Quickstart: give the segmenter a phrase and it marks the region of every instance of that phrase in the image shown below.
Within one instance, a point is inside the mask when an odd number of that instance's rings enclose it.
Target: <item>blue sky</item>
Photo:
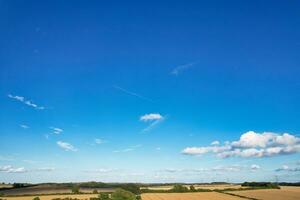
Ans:
[[[0,180],[7,182],[26,182],[111,181],[163,182],[258,181],[275,181],[276,177],[281,181],[300,181],[300,105],[299,59],[300,45],[300,32],[299,1],[162,1],[116,1],[112,2],[88,1],[2,1],[0,3],[0,156]]]

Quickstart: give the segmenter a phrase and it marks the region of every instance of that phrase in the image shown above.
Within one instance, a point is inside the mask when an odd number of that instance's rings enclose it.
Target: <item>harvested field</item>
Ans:
[[[195,193],[150,193],[142,194],[142,200],[241,200],[241,198],[220,193],[212,192],[199,192]]]
[[[225,189],[232,188],[236,189],[243,188],[245,188],[238,184],[221,184],[217,185],[207,184],[195,185],[197,184],[193,185],[196,189],[212,189],[210,190],[219,189]],[[142,189],[159,190],[167,190],[172,189],[173,185],[167,185],[165,186],[157,186],[147,187],[143,187]],[[190,187],[190,185],[189,185],[185,185],[183,186]]]
[[[0,188],[12,188],[12,185],[10,184],[0,184]]]
[[[65,197],[77,198],[81,200],[87,200],[91,197],[96,197],[99,195],[97,194],[79,194],[73,195],[69,194],[71,195],[52,195],[32,196],[13,197],[3,197],[3,199],[10,200],[32,200],[33,198],[38,196],[42,200],[51,200],[55,198],[67,198]]]
[[[229,193],[236,194],[252,198],[254,198],[262,200],[299,200],[300,198],[300,187],[286,186],[282,186],[281,189],[271,189],[257,190],[239,191],[231,192]]]

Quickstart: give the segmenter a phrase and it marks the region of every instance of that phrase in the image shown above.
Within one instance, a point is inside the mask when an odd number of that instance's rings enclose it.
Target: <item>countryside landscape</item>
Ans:
[[[163,0],[159,1],[137,0],[0,0],[0,200],[300,200],[300,0]]]

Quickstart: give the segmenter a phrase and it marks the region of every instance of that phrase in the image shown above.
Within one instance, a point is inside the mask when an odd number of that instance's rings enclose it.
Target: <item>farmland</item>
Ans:
[[[210,190],[219,189],[221,190],[231,188],[236,189],[245,188],[247,187],[244,187],[239,184],[194,184],[196,185],[192,185],[197,189],[208,189]],[[145,187],[141,187],[141,189],[158,190],[169,190],[174,186],[172,185],[164,185],[162,186],[155,186]],[[186,184],[185,187],[190,187],[190,185]]]
[[[142,194],[142,200],[240,200],[240,198],[238,197],[232,196],[225,194],[214,192],[202,192],[197,193],[167,193],[169,194],[161,193],[156,193],[146,194]]]
[[[30,187],[18,188],[3,190],[2,189],[1,193],[8,196],[15,196],[28,195],[47,194],[63,194],[70,193],[72,192],[70,187],[62,186],[56,186],[44,184],[42,185],[32,186]],[[97,192],[111,192],[114,190],[111,188],[101,188],[95,187],[97,188],[80,188],[80,192],[85,193],[91,193],[95,190],[97,190]]]
[[[71,195],[73,194],[70,194],[66,195],[39,195],[40,199],[43,200],[51,200],[55,198],[67,198],[65,197],[73,198],[77,198],[81,200],[85,200],[90,198],[92,197],[96,197],[99,195],[95,194],[77,194]],[[22,196],[18,197],[6,197],[3,199],[10,200],[32,200],[32,199],[37,196]]]
[[[286,186],[282,186],[280,190],[276,189],[256,190],[238,191],[230,192],[230,193],[239,195],[244,196],[249,198],[253,198],[263,200],[296,200],[300,199],[300,187]]]
[[[214,184],[176,184],[148,184],[120,183],[107,183],[88,182],[84,183],[43,184],[29,185],[15,184],[23,187],[6,189],[2,188],[0,191],[2,196],[0,199],[11,200],[31,200],[36,197],[38,197],[42,200],[46,200],[70,198],[82,200],[89,200],[92,198],[99,197],[99,193],[106,193],[107,196],[116,193],[119,189],[117,188],[123,188],[123,190],[132,194],[134,199],[138,199],[140,193],[142,200],[222,200],[236,200],[240,199],[263,200],[296,200],[300,199],[300,187],[292,186],[282,186],[280,187],[276,184],[265,182],[255,183],[257,182],[238,184],[222,183]],[[78,191],[73,190],[76,186]],[[115,198],[108,198],[112,200]]]

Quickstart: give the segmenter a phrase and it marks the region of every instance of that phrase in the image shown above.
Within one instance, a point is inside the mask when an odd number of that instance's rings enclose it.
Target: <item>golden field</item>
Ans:
[[[40,197],[41,200],[51,200],[55,198],[67,198],[65,197],[77,198],[81,200],[87,200],[91,197],[96,197],[99,195],[97,194],[80,194],[72,195],[74,194],[70,194],[68,195],[44,195],[28,196],[12,197],[2,197],[3,199],[10,200],[31,200],[35,197]]]
[[[0,184],[0,188],[11,188],[13,186],[10,184]]]
[[[212,190],[217,189],[225,189],[232,188],[236,189],[243,188],[245,188],[238,184],[218,184],[214,185],[210,184],[206,184],[196,185],[197,184],[193,185],[196,189],[208,189]],[[169,190],[173,188],[173,185],[166,185],[164,186],[159,186],[145,187],[140,188],[142,189],[159,190]],[[191,186],[189,185],[183,185],[189,188]]]
[[[142,200],[241,200],[241,198],[220,193],[214,192],[200,192],[196,193],[150,193],[142,194]]]
[[[259,199],[262,200],[300,200],[300,187],[286,186],[281,186],[281,189],[273,189],[255,190],[239,191],[231,192],[229,193],[241,195],[246,197]]]

